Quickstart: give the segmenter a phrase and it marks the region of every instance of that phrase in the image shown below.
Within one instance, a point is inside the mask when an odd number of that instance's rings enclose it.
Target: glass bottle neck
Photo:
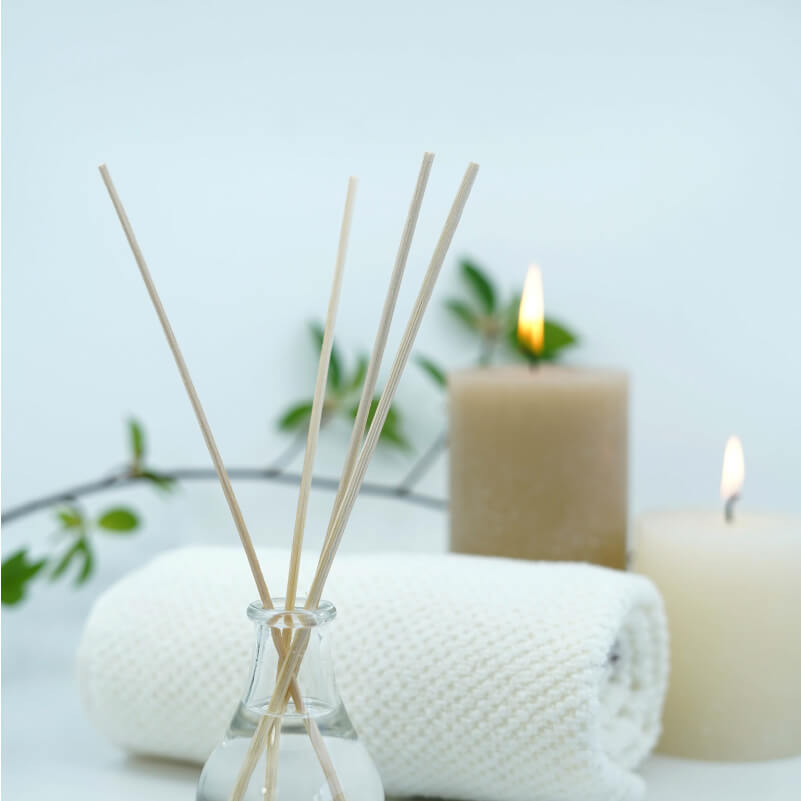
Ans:
[[[256,625],[256,643],[250,680],[242,703],[259,716],[267,714],[282,662],[292,651],[300,649],[302,654],[290,697],[282,718],[322,717],[335,711],[342,705],[334,676],[330,626],[337,612],[329,602],[321,602],[317,610],[301,609],[305,599],[299,599],[294,610],[286,610],[277,605],[275,609],[265,610],[258,604],[251,604],[247,613]],[[283,599],[275,599],[279,605]]]

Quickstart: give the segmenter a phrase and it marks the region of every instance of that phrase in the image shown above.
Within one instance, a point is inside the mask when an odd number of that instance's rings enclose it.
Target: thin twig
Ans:
[[[305,429],[300,429],[295,435],[286,448],[276,457],[270,462],[267,469],[280,472],[287,468],[303,450],[305,446]]]
[[[406,475],[399,484],[399,489],[404,492],[411,492],[412,489],[429,470],[438,456],[447,448],[448,442],[448,429],[442,431],[417,460]]]
[[[421,493],[408,493],[400,485],[385,484],[374,482],[363,482],[361,489],[361,494],[404,501],[423,507],[439,510],[447,510],[448,503],[447,499]],[[229,474],[233,480],[264,480],[287,485],[299,486],[301,475],[296,472],[273,472],[260,468],[229,468]],[[176,470],[173,474],[177,479],[192,480],[210,479],[214,477],[207,468],[185,468]],[[331,476],[313,476],[311,488],[319,490],[336,491],[339,484],[339,479]]]
[[[73,502],[80,498],[117,488],[123,488],[138,484],[150,483],[149,479],[126,471],[96,480],[87,482],[13,506],[2,512],[0,522],[5,525],[40,511],[56,506]],[[419,493],[408,492],[400,485],[366,482],[362,486],[362,494],[377,497],[393,499],[436,510],[446,510],[448,503],[447,499]],[[227,473],[232,480],[247,481],[264,481],[298,487],[300,481],[300,473],[260,467],[227,467]],[[183,481],[209,481],[218,479],[214,469],[201,467],[179,467],[168,470],[158,470],[156,474],[168,480]],[[331,476],[313,476],[312,489],[336,492],[340,479]]]
[[[139,477],[134,477],[127,472],[114,474],[96,480],[82,483],[66,489],[24,502],[3,511],[0,517],[0,522],[4,525],[44,509],[57,505],[71,503],[82,497],[118,487],[123,487],[139,480]]]
[[[493,353],[497,343],[497,336],[493,336],[483,335],[482,338],[478,361],[479,366],[488,366],[492,361]]]

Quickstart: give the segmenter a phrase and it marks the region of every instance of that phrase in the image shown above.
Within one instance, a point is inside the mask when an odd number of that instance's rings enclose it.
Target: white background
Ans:
[[[324,314],[347,175],[361,177],[338,332],[343,349],[368,346],[422,151],[438,153],[398,312],[404,319],[465,164],[472,158],[483,165],[418,346],[451,367],[468,363],[475,353],[442,312],[441,299],[458,289],[454,258],[468,253],[492,270],[507,293],[519,288],[530,260],[542,265],[548,310],[580,330],[584,343],[571,362],[624,366],[632,375],[631,514],[653,506],[716,504],[722,444],[733,430],[743,437],[748,473],[743,506],[799,513],[801,282],[801,9],[793,2],[444,2],[230,3],[6,0],[3,11],[3,506],[100,475],[124,459],[123,419],[133,413],[145,421],[156,466],[205,465],[208,459],[178,378],[95,167],[107,160],[136,228],[225,457],[230,464],[264,464],[286,441],[273,429],[276,416],[289,402],[308,393],[315,369],[304,321]],[[131,542],[100,542],[100,576],[85,590],[40,587],[28,606],[3,615],[5,681],[69,667],[82,619],[99,589],[158,550],[189,541],[228,541],[234,535],[217,487],[207,484],[164,503],[139,490],[88,503],[131,502],[145,514],[146,528]],[[363,499],[354,514],[348,548],[443,548],[447,520],[440,514]],[[289,542],[295,491],[276,486],[241,486],[243,505],[259,542]],[[419,451],[445,421],[442,399],[413,367],[398,398]],[[54,525],[42,514],[4,530],[3,553],[29,543],[42,550]],[[330,432],[321,444],[321,471],[335,472],[344,436]],[[313,496],[308,541],[318,544],[330,495]],[[409,457],[378,456],[373,478],[402,474]],[[422,488],[443,493],[445,464],[439,463]]]

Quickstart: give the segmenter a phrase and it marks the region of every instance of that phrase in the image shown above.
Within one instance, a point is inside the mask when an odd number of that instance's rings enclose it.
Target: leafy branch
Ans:
[[[94,572],[95,560],[93,537],[95,533],[118,536],[131,534],[140,527],[140,518],[133,509],[123,506],[108,507],[93,519],[75,502],[79,496],[87,493],[88,487],[84,486],[53,499],[46,499],[48,506],[56,505],[55,518],[57,527],[54,533],[55,546],[47,557],[31,560],[28,549],[22,547],[3,560],[0,578],[2,585],[2,605],[13,605],[25,599],[29,582],[44,574],[52,582],[72,573],[74,586],[80,586],[87,582]],[[164,493],[174,488],[175,479],[145,467],[146,441],[141,424],[132,418],[127,424],[130,460],[125,470],[100,482],[103,489],[131,481],[147,482]],[[8,522],[42,507],[33,503],[3,514],[3,523]]]
[[[140,520],[136,513],[128,507],[113,507],[107,509],[94,519],[89,519],[77,505],[69,505],[56,511],[55,518],[59,525],[55,533],[57,543],[51,555],[31,562],[27,547],[17,550],[2,562],[2,603],[9,606],[25,599],[28,584],[41,574],[46,574],[50,581],[55,581],[66,575],[71,568],[75,566],[73,583],[77,586],[83,585],[91,576],[94,570],[95,559],[92,541],[92,531],[110,535],[128,535],[140,526]]]
[[[176,468],[168,471],[152,469],[145,461],[145,432],[139,421],[129,420],[128,424],[129,462],[122,470],[97,480],[72,487],[55,494],[38,498],[3,512],[2,523],[7,524],[37,511],[54,508],[54,517],[57,527],[54,533],[55,545],[45,557],[33,559],[28,548],[17,549],[2,561],[2,605],[13,605],[23,601],[32,582],[43,577],[52,582],[73,575],[73,584],[77,587],[86,583],[94,572],[95,558],[93,539],[95,533],[115,536],[132,534],[141,527],[141,519],[133,509],[123,506],[108,507],[93,519],[78,505],[78,499],[96,493],[137,484],[146,484],[163,493],[174,490],[180,481],[217,481],[217,475],[213,468]],[[299,435],[282,454],[266,468],[229,467],[227,472],[232,480],[265,480],[292,485],[300,484],[300,474],[286,470],[287,465],[302,447],[305,437]],[[411,487],[365,482],[362,486],[362,494],[404,500],[427,508],[440,509],[447,505],[445,500],[413,492]],[[339,478],[314,476],[312,488],[334,491],[338,488]]]
[[[2,561],[2,604],[11,606],[24,600],[31,582],[45,577],[51,582],[71,576],[75,587],[87,583],[95,568],[94,540],[96,536],[127,536],[141,528],[141,519],[134,510],[124,506],[107,507],[92,519],[79,504],[79,499],[93,494],[136,485],[148,485],[162,494],[169,494],[182,481],[216,481],[214,468],[176,468],[156,471],[147,461],[147,439],[141,423],[132,419],[127,422],[128,462],[123,468],[98,479],[23,503],[2,513],[2,522],[6,524],[42,510],[53,509],[56,526],[52,551],[42,558],[33,558],[27,548],[18,549]],[[531,358],[531,354],[516,336],[519,295],[512,295],[503,303],[496,285],[485,270],[467,258],[458,264],[464,290],[463,296],[445,299],[444,305],[449,317],[477,340],[477,365],[487,365],[499,359]],[[295,435],[283,452],[266,467],[228,467],[232,480],[263,480],[292,485],[300,484],[300,474],[287,468],[303,449],[311,408],[311,399],[303,399],[286,408],[277,421],[278,429]],[[325,427],[334,419],[353,420],[369,360],[360,352],[346,362],[335,344],[331,354],[322,423]],[[363,482],[361,494],[402,500],[432,509],[447,509],[447,500],[415,492],[414,488],[448,446],[447,430],[443,430],[416,460],[401,481],[395,484]],[[578,342],[576,335],[561,323],[545,319],[545,345],[539,360],[556,361],[565,349]],[[386,446],[405,451],[411,450],[400,411],[393,405],[378,440]],[[417,354],[414,361],[440,392],[447,388],[447,371],[432,358]],[[314,476],[312,487],[336,492],[340,479],[334,477]],[[318,354],[322,345],[323,327],[313,322],[309,327]],[[373,398],[368,422],[372,422],[379,398]]]

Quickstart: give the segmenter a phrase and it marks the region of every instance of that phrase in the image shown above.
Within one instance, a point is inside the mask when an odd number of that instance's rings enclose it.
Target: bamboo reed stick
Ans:
[[[314,464],[326,393],[327,381],[337,313],[358,180],[352,175],[349,180],[339,238],[334,272],[319,359],[311,412],[308,426],[287,582],[285,608],[291,610],[295,605],[302,547]],[[265,801],[273,801],[278,773],[278,751],[280,740],[280,728],[274,727],[272,739],[266,749],[265,786]],[[291,643],[291,631],[286,631],[283,636],[284,654]],[[279,671],[283,658],[279,657]]]
[[[124,207],[119,197],[106,165],[101,163],[99,170],[123,229],[167,340],[197,419],[204,439],[216,471],[262,602],[268,607],[272,607],[272,600],[252,541],[204,411],[183,356]]]
[[[278,726],[273,726],[271,732],[271,738],[269,738],[266,750],[267,754],[265,773],[265,786],[264,795],[265,799],[274,799],[277,787],[278,769],[278,756],[280,745],[280,740],[281,728]]]
[[[315,457],[325,399],[330,358],[333,345],[334,332],[355,199],[357,179],[353,176],[349,180],[340,232],[334,273],[319,360],[301,477],[287,583],[285,607],[289,609],[294,608],[297,591],[298,575]]]
[[[324,547],[306,604],[307,608],[315,608],[321,599],[322,591],[369,462],[377,444],[381,429],[384,423],[436,281],[473,185],[479,166],[471,162],[466,171],[430,263],[400,345],[388,380],[366,439],[353,470],[353,474],[338,510],[334,510],[328,548]],[[309,640],[309,630],[301,630],[295,637],[284,662],[277,675],[272,697],[267,712],[257,725],[231,795],[231,801],[241,801],[275,720],[274,716],[282,714],[287,702],[287,692],[292,676],[296,673]]]
[[[414,192],[403,230],[381,315],[374,344],[366,372],[361,395],[337,491],[332,508],[332,517],[341,504],[346,489],[352,475],[353,469],[361,447],[390,327],[393,317],[398,295],[434,157],[434,153],[426,152],[423,157]]]
[[[409,252],[434,156],[427,152],[423,159],[395,261],[372,352],[365,375],[362,391],[336,496],[332,507],[335,511],[340,504],[351,475],[362,442],[388,334]],[[320,358],[304,466],[304,476],[309,452],[308,444],[319,429],[319,415],[315,415],[315,406],[324,400],[325,378],[320,379],[323,370],[327,371],[331,347],[326,347],[327,339],[333,342],[333,325],[329,325],[331,318],[331,305],[335,302],[333,289]],[[286,606],[291,609],[295,602],[306,501],[301,484],[288,585]],[[275,785],[277,755],[275,745],[277,728],[273,727],[272,743],[268,739],[265,786],[266,790],[266,801],[271,801]],[[335,277],[341,273],[347,236],[346,223],[349,224],[348,203],[343,221]],[[291,632],[283,640],[287,648],[291,643]],[[300,521],[300,541],[298,541],[298,521]]]
[[[204,411],[187,366],[126,212],[105,164],[101,164],[99,170],[121,224],[175,360],[215,468],[244,550],[264,608],[273,608],[273,602],[249,532]],[[307,718],[311,724],[307,729],[334,798],[345,799],[338,780],[330,757],[315,722]],[[291,693],[300,711],[303,707],[302,696],[293,673]],[[273,637],[280,656],[283,649],[283,643],[280,638]]]
[[[436,247],[417,298],[368,433],[339,508],[333,511],[329,529],[323,546],[316,573],[307,598],[307,607],[314,608],[322,596],[322,590],[343,535],[345,528],[388,413],[435,284],[468,198],[478,170],[478,164],[470,163],[466,171]]]
[[[339,507],[360,449],[393,314],[431,168],[434,155],[426,151],[421,165],[414,193],[402,234],[370,359],[366,371],[361,395],[333,508],[335,510]],[[327,370],[331,347],[326,347],[326,338],[333,342],[333,325],[329,325],[331,318],[331,306],[334,302],[334,291],[332,291],[318,371],[307,445],[307,454],[304,460],[304,476],[312,431],[319,431],[319,415],[315,415],[315,404],[322,404],[326,382],[321,373]],[[286,608],[294,607],[302,541],[303,521],[300,521],[300,544],[297,537],[302,504],[305,519],[305,502],[302,483],[298,506],[298,512],[288,586]],[[268,741],[265,787],[267,801],[271,799],[275,788],[276,760],[276,749],[272,742]],[[341,272],[344,256],[343,238],[347,239],[348,205],[346,201],[346,213],[343,222],[335,276]],[[285,638],[285,646],[289,646],[292,640]],[[278,730],[273,726],[273,741]]]

